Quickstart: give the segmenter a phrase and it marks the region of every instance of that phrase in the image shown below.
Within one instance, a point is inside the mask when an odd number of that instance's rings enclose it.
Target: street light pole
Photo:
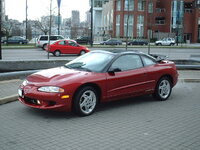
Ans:
[[[57,19],[58,23],[57,21],[58,25],[58,35],[60,35],[60,27],[61,19],[60,10],[61,0],[57,0],[58,8],[58,18]]]
[[[58,35],[60,35],[60,6],[58,9]]]
[[[49,30],[48,44],[48,58],[49,60],[49,56],[50,44],[50,40],[51,32],[52,18],[52,0],[50,0],[50,17]]]
[[[146,7],[149,7],[151,8],[148,9],[148,8],[147,9],[148,12],[149,11],[149,10],[150,9],[150,11],[150,12],[147,13],[149,14],[149,24],[148,37],[148,54],[150,54],[150,45],[151,37],[150,37],[152,33],[151,34],[152,30],[152,18],[153,8],[153,4],[152,0],[149,1],[149,2],[150,6],[149,5]]]
[[[2,31],[2,26],[1,28],[2,24],[2,1],[0,0],[0,61],[2,58],[2,49],[1,45]]]

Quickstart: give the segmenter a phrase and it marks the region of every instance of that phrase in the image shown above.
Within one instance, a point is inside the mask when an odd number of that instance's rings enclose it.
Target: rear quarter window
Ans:
[[[141,56],[144,64],[146,66],[150,66],[156,64],[155,60],[154,60],[150,58],[145,56]]]
[[[50,40],[58,40],[58,37],[56,36],[50,36]]]
[[[48,36],[41,36],[40,39],[41,41],[45,41],[48,40]]]

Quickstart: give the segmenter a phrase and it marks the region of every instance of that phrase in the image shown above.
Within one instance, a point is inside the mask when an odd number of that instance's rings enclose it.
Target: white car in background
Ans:
[[[47,35],[41,35],[38,39],[37,43],[37,47],[41,47],[44,51],[45,49],[45,48],[47,45],[49,40],[49,36]],[[50,38],[50,44],[51,44],[57,41],[58,40],[64,39],[64,37],[60,35],[51,35]]]
[[[173,38],[164,38],[164,39],[156,41],[155,44],[156,45],[165,45],[170,46],[175,45],[175,39]]]

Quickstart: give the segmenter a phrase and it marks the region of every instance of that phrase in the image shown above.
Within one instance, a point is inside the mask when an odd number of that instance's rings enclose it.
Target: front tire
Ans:
[[[77,115],[82,116],[86,116],[91,115],[94,111],[96,107],[98,100],[98,95],[96,91],[93,87],[87,86],[85,87],[84,87],[79,90],[78,91],[75,96],[74,102],[73,105],[74,110]]]
[[[83,50],[82,49],[79,55],[84,55],[86,52]]]
[[[154,92],[154,97],[159,100],[164,101],[168,99],[171,94],[172,89],[172,85],[171,80],[167,77],[162,77],[158,82],[156,86],[155,93]]]

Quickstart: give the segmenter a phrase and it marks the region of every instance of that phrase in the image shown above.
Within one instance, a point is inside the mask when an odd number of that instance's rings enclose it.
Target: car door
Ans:
[[[80,50],[80,48],[77,43],[76,43],[73,41],[66,41],[66,45],[63,47],[62,52],[64,54],[79,54]]]
[[[119,57],[114,61],[109,69],[107,76],[107,83],[106,81],[107,87],[107,95],[108,99],[117,99],[125,97],[127,97],[139,94],[140,92],[144,92],[146,90],[147,78],[145,69],[143,68],[143,64],[139,55],[133,54],[127,54]]]
[[[144,67],[146,71],[147,77],[147,83],[148,81],[147,88],[147,92],[150,92],[154,90],[156,85],[156,82],[160,76],[160,74],[161,70],[157,67],[157,62],[153,59],[144,55],[141,56],[141,57],[143,61]]]
[[[63,40],[58,42],[55,44],[54,50],[58,50],[62,53],[64,54],[67,48],[67,41]]]

